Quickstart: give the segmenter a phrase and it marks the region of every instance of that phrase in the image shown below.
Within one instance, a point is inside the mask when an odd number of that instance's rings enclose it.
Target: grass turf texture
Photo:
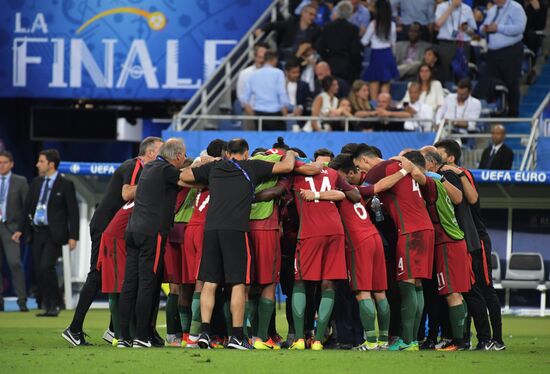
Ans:
[[[121,350],[107,345],[101,337],[108,324],[109,315],[107,310],[92,310],[88,315],[85,325],[92,347],[72,347],[59,335],[70,322],[72,311],[63,311],[58,318],[36,318],[33,313],[0,313],[0,373],[31,372],[47,373],[104,372],[132,372],[147,373],[170,372],[255,372],[298,372],[321,373],[384,371],[409,373],[422,372],[468,372],[497,373],[514,372],[535,373],[550,372],[550,318],[536,318],[504,317],[505,340],[508,350],[500,352],[387,352],[325,351],[321,352],[269,351],[244,352],[229,350],[197,350],[172,348],[140,350],[134,349]],[[284,314],[283,309],[278,311],[277,322],[281,335],[286,336]],[[164,325],[164,311],[160,311],[158,325]],[[166,330],[159,327],[159,331],[163,336]]]

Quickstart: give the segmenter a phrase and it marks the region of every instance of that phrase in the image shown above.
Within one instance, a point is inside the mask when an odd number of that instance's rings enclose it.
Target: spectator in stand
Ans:
[[[316,96],[322,92],[322,82],[325,78],[329,76],[333,76],[332,71],[329,64],[324,61],[320,61],[315,67],[315,77],[316,75],[314,94]],[[349,83],[343,79],[339,77],[333,77],[338,81],[338,85],[339,89],[336,95],[337,98],[347,97],[349,93],[350,89]]]
[[[536,54],[539,53],[542,43],[543,36],[537,35],[537,31],[545,31],[548,11],[548,4],[547,0],[524,0],[523,3],[527,18],[526,28],[524,33],[523,42],[528,48]],[[529,84],[533,83],[536,77],[536,71],[534,65],[531,71],[530,70],[527,80]]]
[[[258,37],[264,32],[268,33],[272,31],[277,32],[277,45],[280,59],[284,61],[295,55],[300,43],[307,42],[314,44],[320,33],[320,28],[314,22],[317,12],[316,8],[312,5],[306,5],[303,9],[299,18],[291,17],[288,20],[273,22],[255,31],[255,35]]]
[[[353,115],[356,117],[363,118],[375,116],[376,112],[370,103],[368,83],[362,80],[357,80],[353,82],[349,98],[352,110]]]
[[[268,51],[265,54],[265,61],[264,66],[252,74],[248,80],[243,98],[245,103],[245,112],[250,115],[265,116],[287,116],[289,101],[285,86],[286,82],[284,73],[276,67],[278,61],[276,52]],[[268,120],[263,122],[263,130],[280,131],[286,130],[286,125],[284,121],[278,120]]]
[[[444,92],[441,83],[433,78],[432,70],[428,64],[422,64],[419,70],[416,83],[419,83],[420,91],[419,101],[431,108],[432,115],[444,104]],[[408,102],[412,102],[408,90],[401,103]]]
[[[443,82],[453,80],[455,75],[452,69],[452,62],[461,46],[466,60],[470,62],[470,45],[471,37],[477,28],[477,25],[471,7],[463,3],[462,0],[452,0],[440,3],[436,8],[435,17],[435,29],[439,31],[437,38],[439,42],[439,54],[442,72],[441,71]]]
[[[376,17],[369,25],[366,32],[361,41],[364,46],[371,45],[371,51],[370,62],[363,75],[363,80],[369,81],[369,89],[372,96],[378,96],[380,89],[384,92],[389,92],[390,86],[390,81],[399,77],[395,58],[393,54],[392,49],[396,41],[396,26],[392,20],[392,15],[391,6],[388,0],[378,0],[376,3]]]
[[[421,94],[421,86],[418,82],[414,82],[409,85],[407,92],[408,100],[403,102],[402,107],[407,112],[415,119],[433,119],[434,113],[431,107],[425,104],[420,100]],[[409,121],[404,122],[404,131],[419,131],[426,132],[432,130],[432,122],[426,121],[427,122]]]
[[[350,82],[359,76],[362,58],[361,54],[362,50],[358,27],[348,21],[352,13],[353,8],[350,1],[342,1],[335,7],[334,12],[336,19],[325,26],[325,27],[317,41],[316,48],[322,59],[330,65],[333,74]]]
[[[314,21],[318,26],[322,27],[330,21],[331,17],[332,5],[330,2],[322,0],[303,0],[296,8],[294,12],[295,16],[299,17],[304,7],[311,4],[313,6],[317,9],[317,13]]]
[[[430,47],[425,51],[423,60],[423,64],[427,64],[431,69],[434,79],[443,82],[442,70],[440,67],[439,53],[435,49]]]
[[[406,38],[409,29],[413,23],[418,23],[421,27],[420,32],[420,36],[423,40],[430,41],[433,30],[435,0],[417,0],[413,1],[407,0],[390,0],[394,9],[398,9],[399,16],[397,18],[398,29],[401,29],[397,36],[398,40],[403,40]]]
[[[522,41],[524,32],[526,27],[527,19],[524,9],[520,4],[512,0],[495,0],[495,4],[487,13],[485,21],[480,29],[481,33],[487,37],[488,45],[489,50],[487,54],[487,70],[491,78],[503,81],[509,92],[508,101],[508,117],[516,117],[519,113],[520,89],[521,68],[523,57],[523,45]]]
[[[302,43],[299,47],[296,53],[296,57],[300,62],[301,68],[301,81],[307,82],[310,92],[315,92],[315,67],[320,58],[316,51],[312,47],[311,43]]]
[[[392,107],[392,99],[390,93],[380,93],[378,96],[376,112],[376,116],[380,118],[379,122],[372,122],[368,123],[371,131],[404,131],[404,122],[391,121],[392,118],[411,118],[412,116],[410,113],[402,109]]]
[[[369,9],[363,4],[362,4],[360,0],[350,0],[353,7],[353,11],[351,16],[349,19],[350,22],[359,28],[359,36],[363,36],[371,20],[371,15]]]
[[[432,44],[420,39],[421,27],[419,23],[414,22],[408,29],[408,41],[401,41],[396,43],[394,50],[399,73],[401,79],[415,76],[424,56],[425,52]]]
[[[491,136],[492,134],[492,143],[483,152],[479,166],[479,169],[500,170],[510,170],[512,167],[514,156],[512,149],[507,146],[504,142],[506,137],[506,132],[505,127],[501,124],[497,124],[492,127]]]
[[[335,116],[342,117],[353,117],[351,103],[348,98],[343,98],[339,100],[338,107],[335,113]],[[345,120],[340,122],[331,122],[330,125],[333,131],[345,131],[346,127]],[[348,132],[352,127],[352,125],[356,122],[348,122]]]
[[[236,91],[237,97],[243,108],[245,104],[244,97],[245,88],[247,83],[249,79],[252,74],[263,66],[264,62],[265,53],[269,48],[268,44],[262,43],[257,43],[254,47],[254,63],[246,68],[240,71],[239,75],[238,75]]]
[[[449,119],[467,119],[471,121],[461,121],[452,123],[452,132],[464,134],[475,132],[477,132],[476,121],[474,120],[480,118],[482,106],[479,100],[471,96],[472,85],[470,79],[462,79],[457,86],[457,92],[447,96],[442,107],[438,111],[436,115],[436,122],[441,125]]]
[[[289,114],[296,116],[305,115],[306,110],[310,106],[312,97],[311,93],[307,84],[299,79],[301,74],[299,61],[296,59],[292,59],[287,62],[285,66],[286,85],[286,89],[289,99]]]
[[[314,117],[335,117],[339,116],[338,107],[338,99],[336,95],[339,89],[339,83],[337,79],[331,76],[327,76],[322,81],[323,92],[316,96],[312,104],[311,115]],[[303,130],[307,132],[324,130],[329,132],[331,129],[330,123],[323,124],[319,124],[319,121],[315,120],[311,120],[305,124]]]

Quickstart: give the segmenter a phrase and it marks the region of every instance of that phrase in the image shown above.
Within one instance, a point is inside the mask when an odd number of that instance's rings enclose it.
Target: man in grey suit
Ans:
[[[400,78],[408,78],[416,76],[417,73],[422,61],[426,49],[432,46],[431,44],[420,39],[421,35],[421,25],[415,22],[409,27],[408,34],[409,40],[397,42],[394,48],[394,52],[400,75]]]
[[[6,257],[12,276],[13,285],[18,298],[17,302],[20,310],[24,312],[29,311],[26,305],[27,297],[25,279],[21,262],[20,247],[19,243],[13,240],[12,236],[17,229],[23,213],[24,202],[28,191],[28,184],[26,178],[12,173],[11,171],[14,165],[13,157],[11,153],[7,151],[1,151],[0,154],[0,311],[4,310],[2,273],[1,275],[3,257]]]

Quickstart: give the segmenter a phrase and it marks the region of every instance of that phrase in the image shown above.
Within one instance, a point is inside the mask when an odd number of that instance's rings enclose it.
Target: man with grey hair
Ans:
[[[360,42],[359,32],[359,28],[348,21],[353,12],[353,7],[350,1],[341,1],[336,7],[334,12],[336,19],[326,25],[317,41],[315,48],[321,56],[330,66],[332,74],[345,80],[350,82],[358,77],[361,69],[361,58],[362,46]]]
[[[140,348],[148,348],[152,346],[153,329],[150,322],[153,318],[155,296],[160,293],[163,270],[163,257],[167,235],[174,220],[174,209],[179,188],[180,169],[185,161],[185,145],[181,139],[171,138],[165,142],[159,151],[159,156],[144,167],[136,192],[134,209],[127,227],[125,236],[127,249],[125,276],[119,303],[119,311],[121,334],[118,344],[119,348],[133,347]],[[136,334],[132,342],[130,339],[129,326],[135,304]]]
[[[91,250],[90,269],[85,283],[81,290],[79,300],[70,326],[62,333],[62,337],[75,346],[88,345],[82,332],[85,317],[97,293],[102,287],[102,276],[98,268],[99,251],[102,234],[118,211],[127,202],[135,198],[136,184],[144,165],[156,159],[163,140],[157,137],[146,137],[140,144],[138,156],[125,161],[116,169],[90,222]],[[114,336],[113,328],[108,328],[102,338],[110,344]]]

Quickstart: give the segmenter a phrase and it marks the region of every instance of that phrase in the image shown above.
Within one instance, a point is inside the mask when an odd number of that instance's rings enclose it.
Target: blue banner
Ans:
[[[98,0],[12,0],[1,2],[0,31],[0,97],[71,98],[169,100],[188,100],[266,9],[272,0],[120,0],[116,1]]]
[[[111,176],[119,166],[121,163],[97,163],[77,162],[65,161],[60,163],[58,170],[63,174],[80,175],[88,175],[107,176]]]

